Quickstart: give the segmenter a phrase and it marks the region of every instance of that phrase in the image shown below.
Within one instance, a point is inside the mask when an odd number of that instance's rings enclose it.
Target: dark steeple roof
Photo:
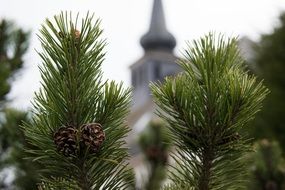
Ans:
[[[141,42],[142,47],[146,50],[155,49],[163,49],[172,51],[176,45],[176,41],[174,37],[171,33],[169,33],[166,27],[165,19],[164,14],[162,3],[162,0],[154,0],[150,27],[148,32],[142,37],[140,42]]]

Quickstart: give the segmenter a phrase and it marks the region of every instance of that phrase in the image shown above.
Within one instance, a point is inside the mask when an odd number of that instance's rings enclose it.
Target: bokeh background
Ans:
[[[36,34],[46,18],[49,18],[63,10],[71,11],[75,13],[79,13],[83,16],[87,11],[94,12],[96,16],[102,19],[102,26],[108,43],[106,60],[103,65],[103,69],[105,73],[105,77],[120,81],[124,81],[126,85],[130,85],[130,77],[129,66],[144,53],[139,43],[139,39],[148,30],[151,14],[152,0],[59,0],[28,0],[24,1],[14,0],[2,1],[0,8],[0,19],[6,18],[14,21],[18,26],[31,31],[30,45],[27,53],[24,58],[24,68],[19,74],[14,82],[13,88],[8,98],[13,99],[13,106],[21,109],[25,109],[30,106],[30,101],[33,96],[33,92],[38,89],[40,77],[37,66],[41,61],[35,50],[41,50]],[[254,40],[259,40],[260,34],[272,31],[274,25],[278,25],[278,17],[281,11],[285,9],[285,4],[283,0],[218,0],[214,1],[210,0],[181,0],[177,1],[171,0],[164,0],[164,4],[167,26],[169,30],[175,37],[177,41],[176,54],[185,46],[185,41],[195,39],[210,31],[214,31],[224,33],[230,36],[247,36]]]

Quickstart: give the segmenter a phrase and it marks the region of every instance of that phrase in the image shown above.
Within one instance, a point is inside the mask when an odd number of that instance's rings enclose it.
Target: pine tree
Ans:
[[[28,46],[28,41],[29,33],[24,31],[21,29],[15,27],[11,22],[4,20],[0,21],[0,104],[5,99],[5,95],[10,91],[11,85],[9,81],[14,74],[19,69],[23,66],[23,56],[27,50]]]
[[[26,160],[21,159],[25,156],[23,149],[26,143],[19,125],[22,120],[28,121],[28,113],[24,111],[19,111],[15,109],[9,108],[9,100],[6,95],[10,92],[11,86],[14,78],[22,67],[24,62],[23,57],[28,48],[29,40],[29,33],[20,28],[16,27],[12,22],[3,19],[0,23],[0,116],[0,166],[1,176],[0,189],[23,189],[32,190],[37,182],[38,177],[35,171],[37,166]],[[13,169],[13,179],[10,184],[6,182],[6,171]],[[8,178],[12,178],[10,174]]]
[[[144,190],[155,190],[160,188],[166,178],[166,168],[168,161],[168,154],[170,147],[170,140],[168,136],[168,132],[165,127],[165,125],[162,121],[158,120],[152,120],[140,136],[139,143],[143,153],[146,159],[146,168],[148,169],[148,173],[146,177],[147,178],[144,185]]]
[[[220,35],[217,37],[211,33],[200,40],[189,43],[188,49],[184,52],[185,57],[178,62],[185,71],[174,78],[168,77],[163,84],[158,83],[151,86],[155,101],[159,108],[158,114],[167,121],[169,129],[176,149],[172,157],[175,162],[170,171],[172,180],[175,185],[171,185],[166,189],[175,189],[222,190],[245,189],[244,179],[246,176],[247,166],[245,158],[246,153],[250,151],[250,147],[247,138],[243,135],[242,130],[260,109],[262,101],[268,92],[261,82],[257,82],[255,78],[244,71],[243,61],[238,51],[236,39],[227,39]]]
[[[271,92],[268,96],[264,103],[264,108],[257,116],[256,120],[254,120],[253,126],[254,126],[252,134],[253,136],[261,139],[263,138],[276,139],[279,143],[281,147],[283,152],[283,157],[285,152],[285,134],[285,108],[285,98],[284,100],[285,92],[285,55],[285,13],[280,15],[279,21],[279,25],[274,28],[271,33],[262,35],[260,40],[255,45],[255,57],[250,64],[254,64],[256,69],[252,71],[261,78],[264,79],[265,84],[269,88]]]
[[[250,190],[274,190],[285,189],[285,164],[284,160],[281,155],[282,153],[281,149],[279,145],[276,141],[270,141],[266,139],[263,139],[255,143],[254,148],[255,146],[255,151],[250,156],[252,160],[251,173],[248,188]]]
[[[43,166],[41,173],[43,182],[38,189],[78,189],[82,190],[101,189],[127,189],[133,187],[133,174],[127,163],[128,154],[124,138],[129,130],[125,124],[125,117],[128,112],[130,100],[130,90],[124,90],[121,84],[117,84],[113,81],[103,81],[102,76],[101,65],[104,59],[104,52],[105,42],[101,37],[100,20],[93,21],[93,16],[88,15],[80,21],[77,16],[74,21],[71,13],[62,13],[51,20],[47,19],[40,32],[39,38],[44,52],[39,53],[43,63],[40,67],[42,82],[42,88],[36,95],[34,102],[34,113],[31,124],[24,124],[25,135],[29,142],[34,148],[28,150],[30,157]]]
[[[3,118],[0,122],[0,149],[1,155],[0,164],[0,168],[5,177],[6,169],[13,169],[13,179],[11,183],[6,183],[4,177],[0,189],[8,189],[31,190],[36,189],[36,185],[39,181],[38,175],[36,171],[39,167],[30,161],[22,158],[26,156],[24,149],[27,144],[20,126],[23,121],[29,122],[28,112],[23,111],[19,111],[11,108],[7,108],[3,110]],[[11,176],[8,177],[11,178]]]

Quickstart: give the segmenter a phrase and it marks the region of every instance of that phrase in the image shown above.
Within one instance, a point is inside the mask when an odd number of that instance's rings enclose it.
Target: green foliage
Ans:
[[[28,47],[28,41],[29,33],[24,31],[21,29],[17,28],[14,26],[9,22],[3,19],[0,23],[0,101],[3,101],[5,99],[5,95],[9,92],[11,87],[9,81],[11,77],[18,69],[22,67],[23,63],[23,56],[25,53]]]
[[[252,164],[251,178],[249,181],[249,185],[248,189],[253,190],[258,190],[262,189],[267,190],[276,190],[285,188],[285,164],[284,160],[281,156],[281,149],[278,143],[269,141],[266,139],[257,142],[254,147],[256,151],[251,154]]]
[[[274,29],[272,33],[263,35],[261,36],[261,40],[255,44],[255,59],[249,64],[254,64],[256,68],[255,73],[264,79],[265,84],[267,85],[271,92],[266,99],[264,103],[264,109],[258,114],[256,119],[253,124],[253,137],[275,139],[279,141],[279,142],[284,153],[285,151],[285,116],[284,118],[285,112],[285,98],[285,74],[284,76],[285,68],[285,27],[285,14],[283,13],[280,17],[280,22],[278,26]]]
[[[162,184],[166,177],[166,167],[168,160],[168,153],[170,146],[170,140],[168,136],[167,128],[165,128],[165,124],[160,120],[151,121],[151,122],[142,133],[140,136],[139,143],[145,156],[146,160],[146,165],[148,169],[148,178],[144,188],[147,190],[152,190],[159,189],[162,185]]]
[[[39,167],[31,162],[22,158],[25,156],[24,148],[26,145],[26,140],[25,142],[23,131],[19,128],[23,121],[27,122],[29,121],[27,113],[22,111],[18,111],[13,109],[5,109],[3,112],[4,119],[0,121],[0,147],[1,151],[0,158],[1,156],[0,162],[0,166],[2,171],[8,168],[14,168],[15,173],[14,174],[15,180],[13,180],[12,184],[8,184],[2,183],[4,187],[5,186],[12,186],[17,189],[25,189],[29,190],[36,189],[35,186],[39,181],[38,176],[35,170]]]
[[[166,186],[162,189],[165,190],[195,190],[195,188],[190,186],[186,187],[185,184],[185,183],[182,185],[178,183],[174,183],[176,184],[172,184],[164,185]]]
[[[23,65],[23,57],[27,50],[28,44],[29,32],[26,32],[12,24],[12,23],[6,20],[2,20],[0,23],[0,158],[1,182],[1,189],[25,189],[29,190],[36,189],[35,185],[38,181],[38,176],[35,170],[38,166],[28,161],[23,159],[25,154],[23,148],[26,144],[23,133],[19,126],[23,120],[27,122],[29,120],[26,112],[9,109],[7,103],[8,101],[6,97],[11,87],[11,81],[17,72]],[[13,181],[10,183],[5,182],[7,171],[13,169]]]
[[[101,35],[102,31],[99,26],[100,22],[98,20],[94,22],[93,17],[88,15],[80,21],[77,16],[74,23],[71,14],[62,13],[54,18],[54,22],[47,19],[40,32],[39,38],[43,48],[43,52],[38,54],[42,57],[43,64],[40,68],[42,79],[42,87],[39,93],[37,93],[34,102],[34,112],[32,124],[25,124],[24,128],[26,137],[31,145],[36,148],[28,150],[35,162],[38,162],[44,166],[41,172],[44,182],[41,188],[48,189],[54,189],[55,186],[60,186],[60,189],[80,189],[84,190],[97,189],[125,189],[133,187],[133,174],[126,162],[128,155],[125,143],[124,138],[129,130],[125,125],[125,117],[128,112],[130,100],[130,90],[124,90],[121,85],[114,82],[103,81],[101,67],[105,54],[103,50],[105,46],[105,41],[101,39]],[[98,152],[92,154],[87,150],[80,149],[78,154],[68,157],[58,152],[53,137],[54,133],[62,126],[70,126],[77,129],[84,124],[93,122],[100,123],[102,126],[106,137]]]
[[[246,137],[241,134],[241,131],[261,108],[261,103],[268,92],[261,82],[257,82],[255,77],[248,75],[244,70],[243,61],[239,53],[237,46],[236,39],[226,39],[222,36],[216,37],[212,33],[199,40],[192,43],[185,52],[185,57],[178,62],[185,71],[174,78],[166,78],[165,83],[161,84],[154,84],[151,86],[155,101],[159,108],[158,114],[167,121],[169,130],[171,131],[172,139],[177,148],[174,152],[173,158],[176,162],[171,171],[171,178],[174,183],[180,185],[179,189],[197,189],[201,190],[232,189],[245,189],[245,184],[244,180],[247,172],[246,162],[244,160],[246,154],[250,149]]]
[[[38,190],[50,190],[65,189],[69,190],[78,189],[78,187],[76,183],[74,183],[74,181],[67,180],[63,178],[54,178],[52,179],[48,182],[43,182],[38,185]]]

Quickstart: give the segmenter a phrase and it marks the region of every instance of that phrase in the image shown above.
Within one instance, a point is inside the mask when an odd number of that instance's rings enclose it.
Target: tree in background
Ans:
[[[153,120],[149,124],[140,136],[139,143],[146,159],[146,166],[148,170],[148,175],[144,185],[144,190],[156,190],[160,188],[166,178],[166,168],[168,161],[168,153],[170,146],[170,141],[167,130],[164,123],[159,120]]]
[[[24,155],[23,147],[26,144],[23,133],[20,127],[22,120],[28,122],[28,114],[22,111],[18,111],[9,107],[6,96],[9,92],[11,88],[11,82],[16,74],[23,66],[23,57],[27,50],[28,46],[28,39],[29,33],[15,27],[12,23],[5,20],[0,21],[0,113],[1,117],[0,122],[0,169],[2,177],[1,178],[1,189],[17,189],[30,190],[35,189],[35,185],[37,182],[38,177],[35,171],[36,166],[29,161],[23,159]],[[14,179],[11,183],[7,183],[5,176],[9,170],[13,170]]]
[[[271,34],[266,34],[261,36],[261,40],[255,44],[255,58],[251,64],[254,64],[256,69],[254,72],[263,79],[265,83],[271,91],[264,103],[262,111],[258,114],[256,119],[253,124],[254,124],[252,135],[258,138],[265,138],[276,139],[280,144],[284,155],[285,151],[285,93],[285,26],[285,14],[280,15],[280,22],[279,26],[275,28]]]
[[[24,134],[20,127],[23,121],[28,122],[29,118],[27,112],[19,111],[12,109],[6,108],[4,111],[4,118],[0,122],[0,146],[1,154],[0,167],[3,176],[5,174],[5,170],[13,170],[13,179],[11,183],[5,183],[5,177],[1,185],[3,187],[0,189],[14,189],[31,190],[35,189],[37,183],[39,182],[38,178],[38,174],[36,170],[39,166],[36,165],[30,161],[23,158],[26,156],[24,149],[28,147],[26,147],[26,141],[24,138]]]
[[[173,166],[171,173],[171,179],[174,183],[167,189],[197,189],[201,190],[226,189],[246,189],[244,180],[248,169],[247,163],[244,159],[250,149],[247,138],[240,132],[255,115],[261,107],[261,103],[268,92],[266,88],[252,76],[249,76],[244,70],[243,61],[238,50],[236,39],[225,39],[222,36],[216,37],[211,33],[198,41],[194,41],[185,52],[185,58],[180,60],[180,64],[184,71],[183,73],[174,78],[167,78],[163,84],[156,84],[152,85],[152,90],[156,103],[160,109],[159,115],[167,121],[169,130],[171,131],[172,141],[177,148],[173,154],[173,158],[177,164]]]
[[[127,162],[128,156],[124,138],[129,130],[125,124],[125,117],[129,110],[130,98],[130,90],[124,90],[121,84],[117,84],[113,81],[103,81],[102,76],[101,65],[104,59],[104,54],[105,41],[101,39],[102,30],[99,25],[99,21],[93,22],[93,16],[88,15],[80,21],[77,16],[74,23],[71,14],[63,13],[54,17],[53,21],[47,19],[40,32],[39,38],[44,51],[40,54],[43,63],[40,69],[42,80],[42,88],[35,96],[32,123],[24,125],[25,135],[32,148],[28,149],[31,159],[43,166],[41,173],[43,183],[39,187],[39,189],[66,189],[77,190],[106,189],[113,190],[134,188],[134,175]]]
[[[28,47],[28,39],[29,33],[25,32],[21,29],[16,28],[9,22],[3,19],[0,23],[0,101],[6,100],[5,96],[10,90],[11,86],[10,79],[14,76],[15,72],[19,70],[23,65],[23,56],[25,53]]]
[[[248,180],[249,184],[248,190],[278,190],[285,189],[285,164],[284,160],[281,155],[282,153],[281,149],[278,143],[274,141],[270,141],[266,139],[263,139],[257,142],[256,142],[254,147],[256,151],[251,154],[250,159],[252,159],[253,165],[251,169],[251,178]]]

